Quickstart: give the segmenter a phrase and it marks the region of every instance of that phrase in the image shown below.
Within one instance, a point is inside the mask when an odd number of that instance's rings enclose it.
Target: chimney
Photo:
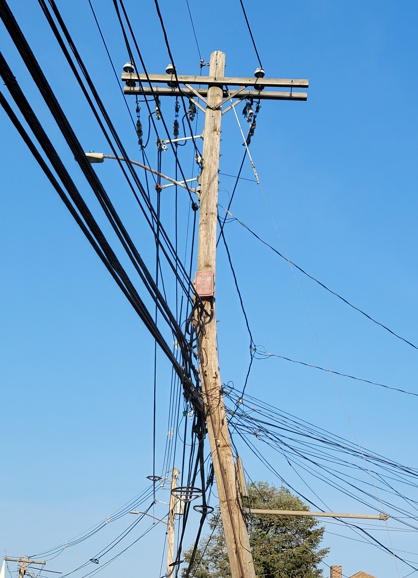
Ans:
[[[330,566],[330,578],[342,578],[342,566],[335,565],[331,565],[333,566]]]

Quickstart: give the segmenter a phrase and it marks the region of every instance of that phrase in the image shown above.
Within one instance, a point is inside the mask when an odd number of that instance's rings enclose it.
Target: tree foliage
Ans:
[[[317,567],[328,552],[328,548],[319,548],[325,531],[314,518],[282,515],[250,515],[247,520],[250,542],[253,552],[256,576],[260,578],[320,578],[323,572]],[[231,578],[227,552],[219,511],[217,511],[209,522],[211,533],[199,543],[192,566],[183,569],[182,578]],[[246,506],[259,509],[310,510],[303,502],[283,487],[279,489],[264,482],[258,482],[250,486]],[[183,555],[185,560],[189,564],[193,552],[193,547]]]

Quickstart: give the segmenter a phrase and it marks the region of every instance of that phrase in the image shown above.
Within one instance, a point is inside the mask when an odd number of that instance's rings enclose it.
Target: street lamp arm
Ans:
[[[162,523],[167,525],[169,523],[164,520],[167,516],[167,515],[162,518],[158,518],[147,513],[148,512],[142,512],[137,510],[133,510],[129,512],[131,514],[142,515],[150,517],[155,520],[156,520],[157,523]]]
[[[166,180],[175,185],[180,186],[192,192],[196,192],[196,190],[187,186],[184,182],[176,180],[137,161],[129,159],[122,157],[111,155],[107,155],[103,153],[91,152],[86,152],[85,155],[89,161],[89,162],[93,164],[98,163],[103,163],[105,159],[110,159],[117,160],[122,162],[126,162],[139,167],[152,173]]]

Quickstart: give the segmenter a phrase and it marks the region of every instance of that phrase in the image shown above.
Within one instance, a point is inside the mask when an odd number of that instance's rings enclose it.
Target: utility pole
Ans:
[[[17,562],[19,564],[18,569],[18,574],[19,578],[23,578],[27,572],[28,567],[31,565],[46,565],[46,561],[39,561],[33,560],[28,558],[28,556],[21,557],[23,558],[4,557],[5,561],[13,562]]]
[[[223,91],[222,87],[212,86],[208,89],[206,117],[203,138],[203,167],[201,175],[201,193],[196,290],[204,304],[204,311],[198,311],[196,323],[198,335],[199,369],[206,420],[224,532],[228,550],[232,577],[256,578],[247,529],[241,510],[235,472],[235,468],[222,393],[222,385],[219,368],[217,345],[217,328],[215,311],[214,284],[216,269],[216,248],[217,226],[218,182]],[[222,52],[213,52],[210,61],[210,77],[224,77],[225,56]]]
[[[222,385],[219,368],[217,345],[217,324],[215,310],[215,288],[218,199],[218,181],[222,114],[244,99],[307,100],[307,93],[294,91],[295,88],[308,87],[308,80],[282,79],[264,79],[264,70],[258,69],[253,78],[225,77],[225,53],[218,51],[211,53],[209,76],[178,76],[173,65],[166,68],[167,75],[148,75],[135,73],[132,63],[126,63],[122,77],[126,84],[124,90],[125,94],[187,97],[205,113],[203,140],[202,172],[200,178],[200,211],[197,272],[195,282],[195,289],[202,305],[197,308],[195,320],[198,337],[199,368],[205,417],[217,487],[220,508],[230,564],[232,578],[255,578],[254,564],[240,496],[222,392]],[[264,91],[266,87],[289,87],[290,92]],[[165,83],[168,87],[154,86]],[[227,102],[229,107],[223,109]]]
[[[173,468],[172,474],[171,487],[168,518],[167,527],[167,569],[166,576],[169,577],[172,575],[174,566],[174,534],[175,514],[175,510],[177,503],[178,499],[173,491],[177,486],[177,482],[179,475],[179,471],[177,468]]]

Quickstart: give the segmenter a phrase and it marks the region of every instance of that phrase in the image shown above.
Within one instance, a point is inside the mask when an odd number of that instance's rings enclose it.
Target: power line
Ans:
[[[108,259],[120,280],[119,285],[125,287],[125,292],[149,330],[172,363],[186,388],[195,398],[195,403],[200,404],[195,394],[191,379],[187,374],[191,369],[193,373],[193,362],[188,346],[184,341],[183,334],[161,294],[109,199],[104,189],[87,160],[82,148],[17,23],[5,1],[0,1],[0,14],[25,63],[68,144],[85,175],[118,237],[148,290],[176,335],[183,354],[186,367],[181,367],[173,355],[170,348],[152,319],[142,300],[103,235],[68,174],[26,99],[21,91],[4,59],[2,59],[2,73],[12,94],[25,118],[34,131],[56,170],[66,184],[66,187],[80,211],[88,220],[105,251]]]
[[[369,472],[362,464],[363,459],[373,465],[381,468],[382,473],[371,472],[377,480],[386,485],[379,488],[387,493],[396,495],[411,505],[418,502],[409,497],[392,487],[391,480],[403,484],[417,488],[418,470],[392,461],[385,457],[365,449],[359,450],[356,445],[341,437],[277,409],[253,397],[247,395],[245,400],[232,391],[225,390],[225,395],[236,403],[230,413],[232,423],[236,431],[248,433],[256,439],[264,440],[285,452],[288,457],[292,455],[297,459],[301,458],[312,465],[320,467],[338,477],[346,484],[350,485],[351,474],[347,473],[341,478],[341,472],[328,464],[332,464],[358,471]],[[359,460],[359,465],[340,457],[340,453]],[[415,519],[417,515],[409,512],[410,516]],[[325,465],[319,466],[318,459]],[[367,485],[373,485],[367,482],[361,482]],[[418,510],[414,505],[414,510]]]
[[[285,450],[292,448],[288,445],[283,443],[281,435],[280,437],[272,436],[271,431],[273,424],[269,423],[269,430],[252,415],[256,411],[254,406],[255,398],[251,398],[248,406],[251,414],[246,414],[242,408],[245,403],[242,399],[237,399],[240,408],[238,412],[235,410],[231,411],[235,428],[243,441],[259,460],[287,486],[313,506],[318,508],[313,501],[304,496],[287,482],[272,464],[271,459],[267,459],[254,444],[245,433],[245,431],[236,427],[235,419],[249,419],[249,423],[254,422],[248,434],[253,433],[254,427],[257,427],[257,438],[268,443],[270,438],[271,439],[281,443],[283,455],[289,464],[296,460]],[[343,519],[338,519],[339,522],[347,526],[357,533],[361,533],[367,537],[368,542],[385,552],[397,557],[401,561],[410,567],[414,567],[405,559],[400,556],[391,548],[389,548],[363,528],[355,524],[348,522]],[[372,507],[367,500],[362,499],[358,496],[352,495],[339,485],[335,484],[328,478],[327,483],[368,506]],[[387,506],[392,506],[396,511],[402,511],[393,504],[394,503],[384,502]],[[410,513],[410,517],[418,521],[416,515]],[[301,454],[301,459],[306,459],[305,454]],[[363,490],[363,493],[372,498],[372,496]],[[281,430],[280,422],[276,427]],[[261,437],[263,432],[265,436],[265,440]],[[304,468],[308,473],[309,469]],[[346,481],[340,477],[342,481]],[[304,479],[307,479],[305,474]]]
[[[119,77],[114,64],[102,30],[91,0],[88,0],[89,5],[96,25],[100,36],[104,46],[105,50],[116,80],[117,84],[122,96],[127,110],[132,122],[133,126],[136,126],[126,98],[119,80]]]
[[[159,275],[160,267],[161,267],[159,259],[159,251],[162,246],[160,239],[160,232],[164,232],[161,223],[159,211],[159,206],[157,206],[155,217],[156,225],[155,223],[154,235],[156,243],[156,274],[155,287],[158,288]],[[79,65],[82,69],[89,84],[91,87],[91,82],[79,55],[78,54],[75,47],[54,3],[53,4],[55,14],[58,19],[68,41],[75,55]],[[182,351],[184,359],[185,345],[180,341],[179,332],[174,332],[177,337],[180,349]],[[153,475],[155,475],[155,443],[154,441],[153,462]],[[176,260],[176,270],[178,267],[179,261],[177,255],[177,249],[175,250]],[[154,389],[156,386],[156,380],[154,377]],[[63,52],[65,47],[60,43]],[[157,317],[155,317],[154,323],[157,324]],[[177,274],[177,283],[180,279]],[[54,31],[57,36],[57,31],[55,28]],[[70,61],[68,54],[66,54],[68,60]],[[96,94],[96,101],[98,101],[98,97]],[[156,424],[154,419],[154,430]],[[92,90],[94,95],[96,93]],[[155,432],[154,434],[154,440],[155,438]]]
[[[153,321],[143,302],[110,246],[82,198],[54,148],[46,135],[34,113],[15,80],[15,78],[2,55],[0,55],[0,72],[2,77],[26,120],[36,136],[57,173],[64,184],[74,204],[92,233],[88,235],[90,242],[94,237],[98,242],[93,244],[98,254],[147,327],[175,368],[188,390],[192,382],[186,377],[184,368],[179,365],[159,330]],[[25,141],[29,145],[30,139],[8,106],[9,115]],[[74,216],[75,210],[68,200],[64,202]],[[62,189],[56,186],[57,182],[53,179],[54,186],[63,199]],[[0,14],[4,4],[4,0],[0,0]],[[33,154],[35,147],[32,142],[29,147]],[[52,175],[48,168],[46,172],[47,176]],[[86,232],[86,227],[83,223],[82,230]],[[4,96],[2,101],[3,107],[5,101]],[[77,221],[80,225],[80,218],[77,217]],[[39,158],[39,154],[35,154],[35,158]],[[44,170],[46,165],[42,163]],[[98,246],[102,248],[98,252]]]
[[[63,552],[66,549],[74,547],[87,540],[112,523],[118,520],[129,513],[132,510],[137,508],[144,503],[149,501],[152,496],[152,488],[148,488],[120,508],[110,516],[105,519],[88,530],[79,534],[64,544],[49,549],[42,552],[31,555],[29,558],[56,556]]]
[[[174,58],[171,49],[168,39],[168,35],[166,29],[161,11],[158,0],[154,0],[155,5],[162,30],[165,44],[170,58],[171,63],[174,67],[174,76],[177,82],[178,81]],[[183,108],[185,113],[185,117],[189,127],[190,133],[193,137],[193,130],[187,111],[183,95],[181,97]],[[200,154],[196,144],[195,139],[192,139],[193,145],[195,149],[196,154]],[[124,0],[120,0],[121,4]]]
[[[186,3],[192,28],[195,41],[197,49],[199,56],[201,68],[203,65],[203,61],[204,63],[200,49],[198,40],[194,23],[190,7],[189,0],[186,0]]]
[[[261,60],[257,48],[251,28],[246,12],[243,2],[243,0],[240,0],[240,3],[243,13],[247,26],[252,42],[255,51],[259,64],[260,68],[263,68]]]
[[[231,221],[236,221],[245,229],[259,241],[292,266],[294,267],[307,277],[316,283],[328,292],[336,297],[353,309],[368,319],[368,320],[377,325],[398,339],[409,345],[416,350],[418,350],[418,346],[413,343],[394,331],[384,324],[377,320],[360,308],[352,304],[352,303],[335,291],[331,289],[312,275],[306,272],[305,270],[261,238],[258,234],[254,232],[251,228],[238,218],[234,216],[231,212],[227,211],[227,214],[231,217]]]
[[[254,358],[260,360],[262,359],[275,358],[281,359],[296,364],[302,365],[302,366],[318,370],[331,374],[372,385],[405,394],[418,397],[418,393],[395,387],[386,385],[379,382],[374,381],[344,373],[335,370],[329,369],[302,361],[289,358],[289,357],[260,350],[258,346],[254,346]]]
[[[77,62],[81,70],[105,120],[110,129],[112,135],[115,139],[123,158],[129,161],[126,151],[111,121],[82,60],[74,44],[62,18],[55,4],[54,0],[49,0],[55,15],[74,54]],[[124,165],[119,160],[119,164],[144,215],[155,236],[155,225],[158,220],[154,209],[149,198],[145,193],[142,184],[132,166],[129,162]],[[44,0],[40,0],[42,6],[47,19],[68,62],[90,106],[115,156],[119,156],[116,151],[113,144],[102,123],[81,79],[54,23],[51,16],[48,11]],[[184,280],[178,279],[187,295],[194,290],[191,280],[187,276],[185,271],[178,262],[178,257],[161,223],[159,225],[161,234],[164,238],[168,248],[161,247],[168,262],[174,273],[177,266],[183,274]],[[129,171],[140,191],[148,209],[151,215],[152,221],[150,221],[132,186],[125,170],[126,166]],[[152,283],[152,277],[148,276],[151,283]],[[175,261],[176,265],[173,264],[171,258]]]
[[[123,0],[119,0],[120,5],[127,23],[135,48],[139,56],[142,66],[155,101],[157,102],[157,98],[153,91],[153,87],[150,81],[146,66],[141,53],[126,10],[124,5]],[[127,50],[133,64],[135,64],[135,60],[126,34],[117,2],[117,0],[113,0],[114,5],[124,38]],[[169,131],[165,122],[164,117],[160,112],[161,117],[169,142],[170,146],[175,158],[175,160],[184,181],[186,181],[186,179],[178,157],[176,148],[171,140]],[[193,137],[193,131],[189,120],[187,114],[183,95],[182,98],[183,107],[186,114],[186,118],[189,125],[190,133]],[[197,147],[195,139],[192,139],[193,144],[196,154],[200,156],[200,152]],[[168,45],[168,39],[166,40],[169,53],[171,59],[174,60]],[[187,188],[190,199],[193,205],[193,199],[190,190]],[[160,19],[165,36],[166,38],[166,35],[161,15]],[[158,136],[158,141],[161,142],[161,140]],[[177,77],[177,73],[175,71],[175,77]],[[156,124],[152,121],[154,125],[154,129]],[[146,99],[147,105],[148,107],[148,102]]]
[[[253,338],[249,323],[248,317],[245,309],[242,295],[239,287],[235,269],[234,269],[230,252],[225,236],[223,228],[221,228],[220,235],[222,237],[227,255],[230,267],[233,277],[235,286],[240,304],[249,336],[250,340],[250,345],[249,349],[250,353],[250,360],[243,386],[241,395],[243,396],[245,392],[247,386],[251,371],[254,358],[255,347]]]

